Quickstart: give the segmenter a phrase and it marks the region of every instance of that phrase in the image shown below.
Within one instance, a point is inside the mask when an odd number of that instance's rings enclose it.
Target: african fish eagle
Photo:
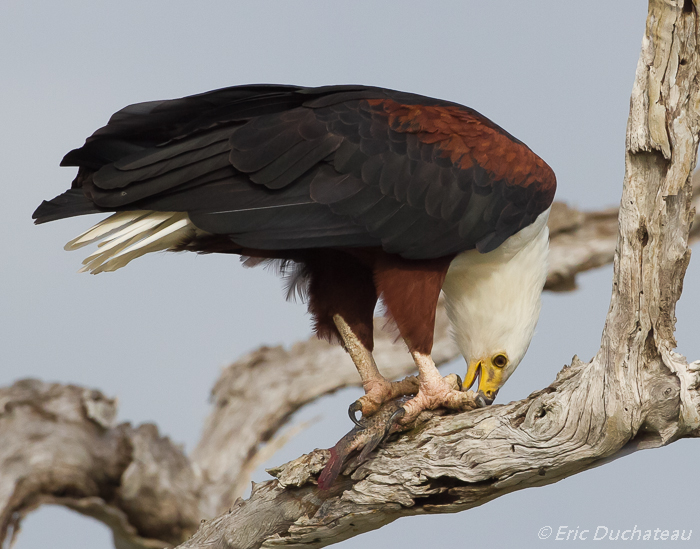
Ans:
[[[116,212],[67,244],[70,250],[101,240],[99,248],[84,261],[83,272],[115,271],[142,254],[161,250],[240,254],[249,265],[275,260],[287,276],[291,294],[298,291],[305,295],[318,337],[340,341],[358,369],[366,394],[350,406],[350,414],[372,415],[385,402],[404,394],[416,395],[403,405],[405,423],[415,418],[421,410],[441,407],[462,410],[490,403],[522,360],[535,330],[546,273],[548,248],[547,218],[557,183],[551,168],[525,145],[480,113],[455,103],[392,90],[363,86],[302,87],[281,85],[252,85],[231,87],[178,99],[139,103],[120,110],[81,147],[66,154],[61,165],[79,167],[71,189],[38,207],[33,216],[37,223],[98,212]],[[381,375],[373,358],[373,314],[379,297],[398,328],[418,368],[419,377],[392,383]],[[437,301],[442,290],[457,345],[468,363],[462,388],[439,374],[431,357]],[[478,378],[478,392],[467,391]]]

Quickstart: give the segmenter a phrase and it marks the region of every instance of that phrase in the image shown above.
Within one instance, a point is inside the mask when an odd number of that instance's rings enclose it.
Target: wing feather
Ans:
[[[111,258],[124,260],[143,250],[169,242],[180,229],[158,223],[159,217],[148,217],[147,228],[135,213],[148,211],[185,212],[199,230],[228,236],[236,245],[269,249],[358,246],[382,246],[386,251],[410,258],[431,258],[475,248],[486,253],[531,222],[552,203],[556,181],[550,168],[525,145],[474,110],[453,103],[390,90],[360,86],[305,88],[290,86],[258,85],[227,88],[185,98],[132,105],[118,112],[80,148],[67,154],[62,164],[81,166],[70,196],[42,204],[36,215],[38,222],[100,210],[129,211],[132,217],[116,218],[114,222],[120,242],[112,242]],[[109,229],[109,223],[70,242],[72,248],[104,236]],[[128,223],[140,227],[141,240],[130,242],[128,227],[116,225]],[[81,188],[88,200],[78,200],[74,192]],[[90,261],[105,259],[99,254]]]

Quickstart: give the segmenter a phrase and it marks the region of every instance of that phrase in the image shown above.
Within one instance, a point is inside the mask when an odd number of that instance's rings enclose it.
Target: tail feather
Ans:
[[[139,237],[130,239],[114,253],[106,257],[106,260],[94,265],[87,266],[82,269],[90,270],[93,274],[114,271],[126,265],[131,261],[145,254],[158,251],[171,250],[178,248],[194,231],[188,219],[182,219],[167,226],[165,223],[147,233],[140,234]]]
[[[105,271],[112,256],[134,243],[138,241],[138,236],[133,236],[105,251],[98,249],[82,261],[83,266],[78,271],[79,273],[88,272],[92,274],[97,274]]]
[[[109,236],[118,230],[137,221],[150,213],[149,211],[128,211],[114,214],[86,231],[67,243],[63,248],[68,251],[75,250],[101,239]]]
[[[171,217],[168,213],[152,212],[147,215],[133,221],[125,225],[116,232],[110,232],[110,235],[105,237],[103,241],[98,244],[100,254],[110,251],[114,248],[135,237],[145,235],[146,233],[150,234],[151,230],[156,228]]]
[[[83,261],[83,266],[78,272],[90,272],[94,274],[116,270],[128,264],[131,260],[151,252],[176,249],[194,238],[198,232],[185,213],[175,212],[133,211],[114,214],[66,244],[66,249],[73,250],[93,242],[100,241],[96,250]]]

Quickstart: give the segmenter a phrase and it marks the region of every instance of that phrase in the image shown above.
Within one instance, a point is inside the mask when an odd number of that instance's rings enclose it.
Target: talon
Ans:
[[[358,427],[362,427],[361,423],[357,420],[356,415],[358,411],[362,412],[362,406],[361,401],[357,400],[349,406],[348,414],[352,422]]]
[[[482,408],[492,404],[494,400],[493,398],[488,398],[482,391],[478,391],[475,400],[476,403],[479,408]]]
[[[392,427],[395,423],[399,424],[401,419],[406,415],[406,411],[404,407],[399,407],[391,416],[387,424],[384,437],[388,436],[388,435]]]

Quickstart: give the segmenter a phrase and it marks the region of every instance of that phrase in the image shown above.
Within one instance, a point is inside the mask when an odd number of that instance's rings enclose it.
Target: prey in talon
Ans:
[[[372,451],[392,434],[411,427],[411,422],[418,418],[418,414],[405,421],[406,411],[405,407],[410,398],[406,396],[387,402],[381,405],[378,411],[371,415],[363,417],[358,421],[351,411],[351,417],[356,426],[340,440],[330,451],[331,457],[321,473],[318,480],[319,487],[324,490],[329,488],[348,462],[350,457],[354,452],[361,451],[357,460],[358,464],[364,462]],[[462,384],[461,378],[455,374],[450,374],[443,379],[452,391],[460,391]],[[479,402],[479,397],[470,391],[465,401],[464,409],[471,409],[483,406]]]
[[[98,242],[98,248],[84,260],[82,270],[95,274],[120,269],[139,256],[162,250],[238,254],[247,266],[274,263],[289,283],[287,297],[305,297],[318,337],[341,342],[359,372],[366,395],[350,406],[351,416],[371,417],[387,402],[410,395],[402,407],[404,424],[413,421],[421,411],[439,408],[462,410],[489,404],[523,358],[535,330],[547,268],[548,240],[547,221],[557,183],[552,169],[526,145],[477,111],[454,102],[388,89],[358,85],[310,87],[261,84],[230,87],[173,100],[151,101],[125,107],[61,162],[79,168],[70,189],[39,206],[33,216],[37,224],[85,214],[113,213],[65,245],[72,250]],[[419,374],[397,382],[383,378],[373,356],[373,315],[379,299],[396,324]],[[437,305],[442,293],[456,343],[468,364],[463,388],[440,376],[432,357]],[[476,382],[477,393],[467,390]]]
[[[356,422],[356,426],[339,441],[334,447],[330,449],[331,457],[319,476],[318,481],[319,489],[328,490],[353,455],[359,451],[358,464],[364,462],[372,451],[392,434],[401,428],[398,422],[404,412],[402,405],[406,398],[384,403],[377,412]]]

